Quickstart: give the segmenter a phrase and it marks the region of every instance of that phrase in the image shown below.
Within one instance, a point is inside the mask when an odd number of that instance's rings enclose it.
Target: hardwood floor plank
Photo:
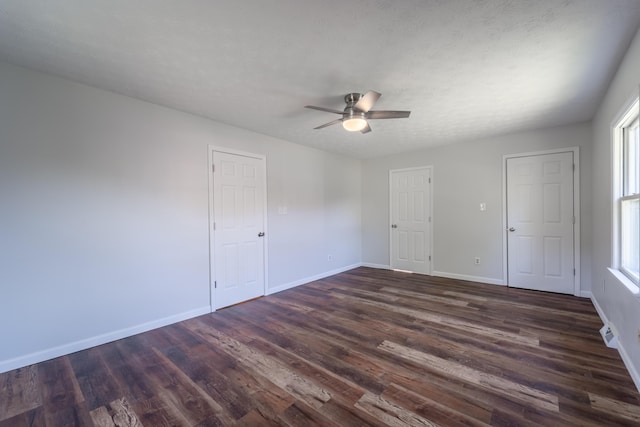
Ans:
[[[0,374],[0,396],[4,397],[0,401],[0,421],[10,418],[16,415],[36,408],[42,405],[42,401],[39,387],[38,370],[37,365],[31,365],[23,368]]]
[[[331,400],[325,403],[321,409],[322,414],[325,415],[328,419],[341,426],[376,426],[383,427],[387,425],[381,420],[354,405],[357,401],[352,404],[348,404],[343,401],[331,398]]]
[[[123,395],[101,356],[99,348],[93,348],[85,351],[72,354],[68,356],[70,362],[75,376],[87,406],[90,411],[101,406],[106,402],[110,402]]]
[[[198,346],[193,348],[172,348],[166,355],[176,367],[180,369],[208,395],[214,400],[234,419],[239,419],[256,408],[256,400],[252,395],[261,393],[265,391],[257,380],[235,363],[233,359],[221,350],[205,346]],[[279,407],[286,407],[292,403],[293,399],[277,404],[278,398],[274,397],[268,399],[271,405]]]
[[[332,421],[321,412],[309,407],[302,402],[296,402],[289,406],[282,414],[280,418],[286,421],[286,423],[292,426],[307,426],[330,427],[341,427],[344,425],[342,422],[338,423]]]
[[[496,340],[506,340],[516,342],[535,347],[539,346],[539,340],[534,337],[524,336],[514,333],[461,320],[455,318],[450,316],[435,315],[430,312],[417,310],[408,308],[398,307],[388,304],[379,303],[374,301],[366,301],[360,298],[347,296],[346,298],[358,298],[363,303],[381,310],[387,310],[402,314],[411,318],[455,328],[469,331],[486,336],[488,338]]]
[[[282,424],[276,422],[276,421],[265,418],[258,410],[252,410],[239,419],[235,425],[244,427],[265,426],[278,426]]]
[[[0,427],[43,427],[47,425],[44,416],[44,410],[42,406],[40,406],[34,409],[29,410],[9,418],[7,418],[0,422]]]
[[[361,409],[375,417],[381,420],[387,425],[393,427],[421,426],[428,427],[437,427],[437,424],[416,414],[409,410],[387,400],[380,396],[367,392],[362,397],[355,406]]]
[[[113,343],[99,347],[100,354],[104,361],[109,375],[116,384],[116,388],[122,392],[120,397],[124,397],[132,404],[139,400],[151,399],[155,394],[153,386],[148,380],[145,374],[145,364],[141,363],[140,359],[132,355],[129,355],[119,346],[120,342]],[[108,403],[112,400],[104,400],[103,405]]]
[[[96,427],[142,427],[142,424],[128,402],[123,398],[110,402],[107,406],[99,407],[90,412],[93,422]]]
[[[43,401],[44,415],[47,425],[54,426],[60,425],[91,426],[92,422],[80,388],[68,358],[61,357],[38,364],[38,375],[40,382]]]
[[[430,398],[418,394],[406,388],[394,383],[392,383],[382,396],[390,401],[401,404],[421,416],[429,419],[441,426],[467,426],[482,427],[490,425],[484,419],[480,419],[469,416],[465,413],[446,406]]]
[[[489,374],[469,368],[458,363],[455,363],[391,342],[386,341],[378,347],[381,349],[408,359],[418,363],[440,371],[450,376],[454,376],[460,379],[491,390],[500,393],[506,394],[524,402],[547,410],[558,411],[558,398],[548,393]]]
[[[139,400],[133,404],[133,409],[141,423],[146,426],[162,427],[185,426],[193,425],[179,412],[175,410],[166,401],[163,395],[164,391],[158,391],[157,395],[145,400]]]
[[[379,380],[383,370],[375,365],[372,360],[365,360],[364,364],[351,360],[360,356],[334,340],[332,336],[324,338],[322,331],[315,325],[313,331],[293,324],[286,324],[276,320],[277,314],[270,319],[270,324],[279,329],[289,338],[284,342],[280,340],[276,340],[279,346],[297,354],[325,369],[335,373],[359,388],[367,389],[373,392],[382,392],[386,385]],[[310,334],[314,336],[314,340],[307,340]],[[268,336],[265,331],[261,329],[260,334]],[[359,368],[355,365],[366,366],[366,369]],[[260,329],[255,323],[252,327]]]
[[[234,357],[247,368],[257,375],[264,375],[268,373],[270,380],[275,384],[311,406],[317,408],[330,399],[331,395],[323,388],[319,386],[309,379],[299,375],[274,358],[245,345],[234,339],[210,327],[195,329],[207,341],[212,342]]]
[[[218,402],[201,389],[199,385],[192,381],[190,377],[183,372],[158,350],[153,348],[158,360],[159,369],[155,371],[158,381],[165,390],[162,395],[167,403],[186,418],[190,425],[195,425],[211,417],[212,414],[222,422],[228,424],[232,423],[235,419]]]
[[[108,409],[104,406],[100,406],[90,412],[91,417],[95,427],[116,427],[115,422],[114,424],[113,418],[109,413]]]
[[[443,304],[446,305],[451,305],[461,307],[469,307],[469,302],[462,300],[450,297],[444,297],[435,295],[431,295],[421,292],[392,288],[388,287],[384,287],[380,290],[389,293],[396,294],[413,299],[416,299],[422,302]]]
[[[640,407],[637,402],[634,404],[630,404],[598,395],[593,393],[589,393],[591,407],[597,410],[607,413],[616,413],[617,415],[630,420],[636,422],[640,425]]]

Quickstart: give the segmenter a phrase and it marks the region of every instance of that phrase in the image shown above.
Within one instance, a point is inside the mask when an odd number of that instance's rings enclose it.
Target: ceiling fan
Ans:
[[[364,94],[356,93],[349,93],[344,98],[346,105],[343,111],[322,107],[307,105],[305,108],[313,109],[338,114],[342,117],[314,128],[315,129],[320,129],[342,122],[344,129],[354,132],[359,131],[364,134],[372,131],[367,120],[378,119],[406,118],[410,116],[411,111],[396,111],[382,110],[372,111],[371,109],[380,97],[380,93],[370,90]]]

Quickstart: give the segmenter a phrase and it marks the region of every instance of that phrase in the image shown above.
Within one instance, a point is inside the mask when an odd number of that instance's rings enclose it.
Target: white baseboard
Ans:
[[[584,298],[592,299],[592,293],[591,291],[587,291],[581,290],[578,296]]]
[[[361,263],[360,266],[378,269],[384,269],[389,270],[391,269],[390,265],[379,264],[371,263]]]
[[[632,362],[631,358],[626,351],[623,344],[618,339],[618,351],[638,391],[640,392],[640,376],[638,372],[635,368]]]
[[[201,308],[182,313],[112,332],[62,345],[11,359],[0,361],[0,373],[9,371],[62,356],[128,337],[144,332],[202,315],[207,314],[211,312],[211,306],[201,307]]]
[[[618,339],[618,345],[617,349],[631,377],[639,392],[640,392],[640,375],[633,365],[632,360],[626,351],[622,342]],[[616,335],[618,333],[615,325],[611,324],[599,304],[596,298],[592,294],[591,300],[600,318],[604,325],[609,325]]]
[[[463,275],[459,274],[436,271],[433,271],[432,274],[434,276],[440,277],[460,280],[471,281],[482,283],[497,285],[505,286],[505,285],[502,279],[489,278],[478,276]]]
[[[305,284],[347,271],[361,266],[362,264],[359,263],[343,267],[333,270],[321,273],[317,275],[312,276],[297,280],[292,282],[277,286],[273,288],[267,290],[266,295],[269,295],[283,291]]]
[[[592,295],[591,300],[596,310],[598,315],[604,324],[608,324],[609,322],[604,312],[600,306],[596,298]]]

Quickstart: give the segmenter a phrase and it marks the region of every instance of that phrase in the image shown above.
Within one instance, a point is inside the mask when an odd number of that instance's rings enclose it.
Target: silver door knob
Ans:
[[[511,232],[513,232],[517,230],[513,227],[511,227],[507,230]]]
[[[395,228],[393,229],[397,228],[397,224],[393,224],[392,223],[391,228]]]
[[[262,237],[266,234],[263,232],[259,232],[258,235],[258,237]]]

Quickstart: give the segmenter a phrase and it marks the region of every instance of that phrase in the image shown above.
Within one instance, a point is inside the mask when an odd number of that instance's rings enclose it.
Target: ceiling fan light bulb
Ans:
[[[359,131],[363,130],[367,125],[367,121],[365,119],[356,117],[354,118],[349,118],[345,120],[343,120],[343,128],[347,130],[352,132]]]

